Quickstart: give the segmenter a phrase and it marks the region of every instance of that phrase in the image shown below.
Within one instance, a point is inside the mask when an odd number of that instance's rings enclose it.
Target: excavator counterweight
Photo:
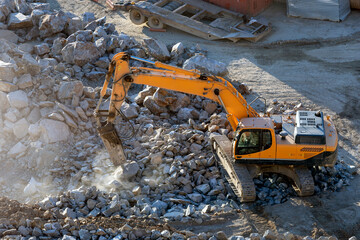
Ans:
[[[268,172],[282,174],[293,180],[294,188],[299,196],[308,196],[314,194],[314,182],[309,168],[316,166],[333,166],[336,162],[338,139],[335,127],[329,116],[325,117],[321,111],[299,111],[293,116],[286,115],[260,116],[234,87],[229,81],[217,76],[207,76],[196,70],[187,70],[159,62],[155,62],[131,56],[123,52],[115,55],[110,65],[101,93],[99,102],[95,111],[98,125],[98,131],[109,153],[114,165],[119,165],[126,161],[123,149],[122,142],[114,126],[114,121],[117,115],[122,115],[120,108],[132,83],[143,84],[200,96],[213,100],[222,106],[226,113],[227,118],[235,133],[235,137],[232,142],[224,135],[211,136],[211,146],[216,159],[226,172],[225,176],[241,202],[247,202],[256,200],[256,193],[253,179],[262,173]],[[101,110],[100,106],[112,77],[112,91],[108,110]],[[156,68],[136,67],[130,67],[130,59],[152,64]]]

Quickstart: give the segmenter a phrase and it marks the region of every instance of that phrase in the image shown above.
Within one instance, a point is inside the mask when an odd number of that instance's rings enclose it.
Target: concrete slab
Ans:
[[[334,22],[299,18],[287,17],[286,12],[286,4],[282,3],[274,3],[272,6],[258,16],[266,18],[273,26],[273,31],[270,35],[263,39],[262,43],[289,42],[303,40],[313,41],[316,40],[332,39],[353,36],[351,35],[360,34],[360,10],[351,9],[353,10],[343,22]]]

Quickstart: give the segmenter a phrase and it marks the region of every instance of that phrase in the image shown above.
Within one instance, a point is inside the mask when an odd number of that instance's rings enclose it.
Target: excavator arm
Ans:
[[[116,132],[113,123],[132,83],[143,84],[205,97],[219,103],[225,110],[231,127],[235,130],[238,124],[239,120],[245,117],[258,117],[259,115],[246,101],[230,82],[220,77],[204,75],[195,70],[186,70],[159,62],[155,62],[131,56],[124,52],[115,55],[110,63],[109,70],[102,88],[99,102],[95,111],[98,125],[98,131],[114,163],[119,164],[124,161],[125,157],[123,151],[121,141]],[[100,110],[99,109],[112,77],[112,90],[109,107],[108,111]],[[130,66],[130,59],[148,63],[153,65],[157,68],[133,67]],[[106,122],[101,122],[100,117],[107,117]]]

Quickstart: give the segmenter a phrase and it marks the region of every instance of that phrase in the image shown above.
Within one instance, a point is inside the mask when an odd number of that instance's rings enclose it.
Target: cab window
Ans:
[[[249,130],[245,130],[240,132],[237,144],[236,153],[241,155],[254,153],[259,151],[260,149],[260,136],[261,130],[259,129],[253,129]]]
[[[271,132],[268,130],[262,130],[262,150],[265,150],[270,148],[272,144],[272,139]]]
[[[238,140],[236,145],[235,154],[238,155],[244,155],[254,153],[265,150],[270,148],[272,144],[272,139],[271,132],[270,130],[260,129],[248,129],[240,132],[238,136]]]

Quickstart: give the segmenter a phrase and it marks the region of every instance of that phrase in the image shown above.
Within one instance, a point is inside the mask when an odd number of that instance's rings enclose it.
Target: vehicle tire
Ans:
[[[163,29],[165,25],[163,23],[160,19],[154,16],[153,16],[149,18],[147,24],[150,28],[159,29]]]
[[[146,18],[145,17],[139,10],[133,9],[131,10],[130,11],[130,19],[134,24],[139,25],[140,25],[146,22]]]

